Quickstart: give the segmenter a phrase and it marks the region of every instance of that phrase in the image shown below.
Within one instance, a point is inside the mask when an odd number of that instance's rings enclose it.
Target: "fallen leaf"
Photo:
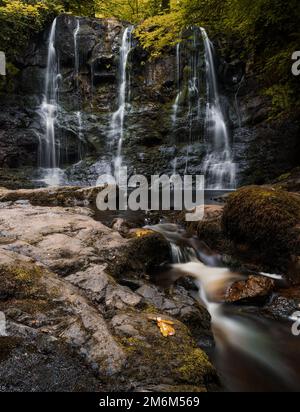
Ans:
[[[134,236],[138,238],[144,237],[150,235],[154,233],[152,230],[146,229],[137,229],[136,231],[135,229]]]
[[[161,333],[164,337],[173,336],[176,334],[174,327],[173,329],[174,322],[168,320],[164,320],[159,317],[155,318],[156,317],[149,317],[150,322],[151,321],[155,321],[160,330]]]

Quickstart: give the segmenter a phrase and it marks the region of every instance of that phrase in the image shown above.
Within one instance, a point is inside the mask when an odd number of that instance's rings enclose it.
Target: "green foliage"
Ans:
[[[92,0],[38,0],[0,0],[0,50],[5,51],[9,61],[14,61],[18,54],[26,45],[31,37],[36,33],[40,32],[44,27],[52,21],[55,16],[63,12],[72,13],[78,15],[94,16],[95,12],[94,1]]]
[[[95,17],[96,9],[95,1],[93,0],[56,0],[56,2],[66,13],[70,13],[74,15],[80,16]]]
[[[157,15],[168,13],[173,7],[173,5],[177,3],[177,0],[116,0],[112,2],[111,0],[95,0],[95,8],[97,17],[115,17],[122,20],[128,21],[132,23],[138,23],[145,19],[150,18]]]
[[[12,63],[8,62],[6,66],[7,75],[4,77],[1,76],[0,81],[0,92],[4,91],[7,92],[13,92],[15,85],[15,77],[18,75],[19,71]]]
[[[6,52],[8,59],[13,60],[34,33],[39,32],[47,21],[62,10],[61,7],[46,1],[35,1],[27,2],[19,0],[2,0],[0,3],[0,49]]]
[[[182,21],[180,12],[175,11],[168,14],[155,16],[148,19],[138,26],[135,32],[136,37],[137,37],[143,46],[145,48],[150,51],[152,59],[158,57],[163,51],[167,47],[174,45],[180,40],[181,26]]]
[[[297,104],[294,100],[293,91],[289,84],[276,84],[269,88],[265,90],[265,94],[270,97],[271,97],[272,101],[272,112],[273,116],[277,116],[283,112],[286,112],[293,109],[293,104]]]

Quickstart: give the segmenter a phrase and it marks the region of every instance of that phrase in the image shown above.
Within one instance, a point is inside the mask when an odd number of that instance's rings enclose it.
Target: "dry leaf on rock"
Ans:
[[[174,322],[168,320],[164,320],[159,317],[155,318],[156,317],[152,317],[148,319],[156,322],[161,332],[161,333],[164,337],[173,336],[176,334],[174,327],[173,329]]]

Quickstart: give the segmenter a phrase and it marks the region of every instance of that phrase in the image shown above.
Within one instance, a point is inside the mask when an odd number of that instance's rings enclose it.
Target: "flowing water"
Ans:
[[[188,236],[184,230],[173,224],[161,224],[150,228],[160,233],[169,241],[174,263],[170,269],[159,274],[157,278],[158,283],[166,285],[166,280],[170,284],[181,277],[188,276],[193,278],[200,292],[195,296],[207,309],[210,314],[216,347],[208,351],[221,377],[225,390],[236,391],[299,391],[299,378],[300,374],[299,355],[300,350],[296,339],[291,332],[291,324],[275,321],[262,317],[258,307],[236,306],[223,303],[222,298],[225,292],[234,281],[245,278],[242,274],[234,273],[222,266],[222,260],[220,256],[214,254],[198,239]],[[274,275],[265,275],[277,280],[281,277]]]
[[[61,182],[61,173],[59,167],[59,153],[60,151],[55,136],[55,127],[59,108],[58,103],[58,95],[60,76],[57,55],[55,44],[56,36],[56,24],[57,20],[55,19],[52,24],[49,37],[48,48],[47,67],[46,72],[44,98],[41,106],[39,112],[43,122],[45,130],[44,134],[40,139],[40,163],[42,179],[46,184],[52,186],[59,185]]]
[[[232,155],[228,128],[224,116],[222,105],[218,88],[218,84],[214,58],[214,48],[204,28],[201,28],[205,50],[207,89],[206,119],[205,124],[208,148],[208,152],[205,159],[203,168],[206,179],[206,186],[210,189],[234,189],[236,186],[236,167],[233,161]]]
[[[133,27],[131,26],[126,28],[123,34],[122,42],[120,52],[119,77],[118,96],[118,107],[117,111],[113,114],[111,124],[111,133],[112,139],[117,141],[117,153],[114,159],[114,166],[115,176],[118,181],[119,178],[120,169],[122,166],[122,151],[124,136],[124,122],[126,114],[127,106],[129,100],[130,94],[130,90],[128,90],[128,84],[130,87],[130,75],[127,70],[128,60],[132,46],[132,35]]]
[[[176,47],[176,67],[177,87],[177,95],[173,106],[172,119],[172,123],[174,128],[176,126],[178,109],[179,109],[179,102],[182,94],[181,87],[180,76],[181,78],[181,64],[180,47],[180,43],[178,43]]]
[[[206,188],[213,190],[235,189],[236,185],[236,167],[233,161],[230,139],[230,134],[225,119],[223,106],[218,88],[218,83],[215,64],[214,49],[212,44],[204,28],[191,27],[192,35],[190,39],[177,45],[176,50],[177,95],[173,106],[171,115],[173,128],[175,130],[177,126],[178,116],[181,110],[180,106],[187,88],[187,112],[186,116],[188,124],[189,134],[189,143],[187,147],[185,173],[189,173],[189,163],[191,146],[195,140],[200,138],[199,134],[204,124],[204,134],[206,149],[206,154],[202,166],[202,171],[206,178]],[[188,65],[184,68],[182,63],[181,54],[181,48],[188,56]],[[203,46],[204,48],[205,72],[205,82],[201,79],[203,55]],[[182,85],[180,81],[182,75],[184,80]],[[202,103],[206,99],[206,106]]]
[[[73,36],[74,36],[74,64],[76,83],[77,91],[79,91],[79,54],[78,37],[80,30],[80,21],[81,20],[77,19],[76,24],[76,28],[75,28]]]
[[[34,181],[50,186],[58,186],[67,182],[64,170],[60,166],[61,143],[56,135],[56,128],[58,121],[58,115],[60,110],[59,101],[59,88],[62,78],[59,69],[59,60],[56,48],[56,33],[57,19],[54,19],[50,31],[48,43],[47,66],[46,71],[44,95],[42,104],[38,111],[41,117],[44,128],[44,134],[40,136],[39,165],[40,167],[39,178]],[[74,70],[76,87],[78,94],[78,108],[80,109],[79,73],[80,61],[80,49],[79,44],[80,20],[77,19],[75,28],[73,32],[74,52]],[[73,114],[77,121],[78,155],[80,161],[84,155],[84,142],[85,144],[82,116],[82,112],[79,110]],[[68,146],[64,147],[66,160],[68,158]]]
[[[224,110],[219,92],[214,57],[214,50],[205,30],[194,26],[191,30],[192,35],[183,43],[178,43],[176,47],[176,72],[177,94],[172,111],[172,123],[174,129],[184,127],[188,129],[188,142],[186,146],[186,153],[182,159],[175,157],[172,164],[173,174],[185,163],[185,174],[191,171],[190,160],[195,140],[200,141],[200,130],[205,129],[205,144],[207,153],[202,164],[202,170],[206,177],[206,188],[214,190],[234,189],[236,185],[236,174],[235,165],[233,161],[229,134],[224,115]],[[40,166],[42,170],[42,181],[48,185],[58,185],[64,182],[60,161],[61,143],[56,135],[59,108],[59,87],[62,80],[59,69],[59,60],[56,48],[56,28],[57,20],[55,19],[51,27],[48,45],[48,53],[44,97],[39,112],[41,116],[45,132],[40,138]],[[118,109],[111,115],[110,130],[111,144],[116,147],[113,157],[113,168],[117,181],[120,177],[119,175],[123,160],[122,152],[126,126],[125,123],[130,101],[131,83],[130,72],[128,64],[132,47],[132,35],[133,27],[129,26],[124,30],[120,50],[118,93]],[[74,79],[78,97],[78,109],[73,113],[77,123],[78,149],[79,159],[82,160],[84,153],[84,138],[83,115],[80,100],[79,73],[80,69],[80,20],[76,19],[73,32],[74,52]],[[186,117],[183,125],[182,120],[182,112],[186,109]],[[203,72],[203,63],[204,59],[206,68],[204,77]],[[185,100],[182,108],[182,100]]]

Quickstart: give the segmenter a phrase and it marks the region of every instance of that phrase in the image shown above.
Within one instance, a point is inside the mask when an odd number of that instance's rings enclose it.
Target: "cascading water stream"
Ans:
[[[41,181],[48,186],[56,186],[65,182],[65,176],[64,172],[60,167],[60,157],[61,151],[60,142],[57,141],[56,134],[56,125],[60,126],[58,116],[60,108],[59,103],[59,84],[61,80],[61,75],[59,71],[59,61],[56,48],[56,37],[57,19],[55,19],[52,24],[49,37],[48,46],[47,64],[45,82],[45,90],[42,104],[39,110],[45,129],[45,133],[40,139],[40,165],[42,173],[42,177]],[[76,26],[73,31],[74,53],[74,74],[75,84],[78,95],[78,111],[74,112],[74,116],[77,120],[78,154],[81,160],[83,156],[83,147],[84,143],[82,113],[80,109],[79,72],[80,54],[78,38],[80,30],[80,20],[76,18]],[[65,156],[68,160],[68,145],[66,144],[65,149]]]
[[[206,30],[202,28],[192,27],[192,36],[189,40],[185,40],[176,46],[176,65],[177,77],[180,78],[182,68],[181,59],[181,49],[186,41],[188,46],[183,50],[189,54],[188,63],[184,70],[184,83],[182,86],[179,81],[177,95],[172,110],[172,121],[173,129],[175,129],[177,122],[180,102],[187,89],[187,118],[189,134],[189,144],[187,147],[185,173],[188,173],[190,157],[190,146],[198,132],[195,130],[202,130],[204,124],[206,143],[206,154],[202,166],[203,173],[206,178],[206,188],[213,190],[231,190],[236,188],[236,168],[233,162],[228,128],[225,119],[221,100],[218,88],[218,84],[214,59],[214,53],[213,46],[207,35]],[[206,69],[205,73],[206,93],[202,89],[202,85],[201,68],[203,59],[202,54],[202,43],[204,46],[204,56]],[[206,108],[202,107],[202,98],[206,96]]]
[[[82,160],[83,158],[83,145],[85,141],[84,139],[83,130],[82,115],[81,111],[77,111],[76,114],[78,125],[78,149],[79,159]]]
[[[47,65],[45,83],[45,91],[43,101],[40,109],[40,113],[45,127],[45,134],[40,140],[40,165],[43,170],[44,177],[44,181],[46,184],[51,186],[60,184],[61,178],[61,172],[59,168],[59,149],[55,137],[55,126],[59,107],[58,106],[58,92],[60,76],[57,56],[55,44],[56,36],[56,27],[57,19],[55,19],[52,24],[49,37],[48,50]]]
[[[198,140],[197,130],[202,121],[201,114],[201,91],[202,87],[201,70],[201,53],[200,44],[202,37],[200,29],[193,27],[191,29],[191,36],[187,39],[177,44],[176,49],[176,67],[177,89],[177,94],[172,109],[171,119],[174,131],[179,124],[179,119],[181,124],[184,122],[184,126],[188,132],[188,142],[186,150],[185,165],[185,173],[188,173],[191,147],[196,137]],[[185,118],[179,117],[186,106],[187,112]],[[176,173],[175,167],[177,163],[176,157],[173,161],[173,169]]]
[[[118,101],[118,110],[113,114],[111,124],[111,134],[113,139],[118,141],[117,149],[117,153],[114,162],[114,169],[116,180],[119,181],[120,175],[120,169],[122,165],[122,151],[124,136],[124,123],[126,112],[126,106],[128,103],[128,97],[130,96],[130,92],[128,92],[128,85],[130,85],[130,77],[127,68],[128,60],[132,45],[132,35],[133,27],[131,26],[126,28],[123,34],[122,42],[120,52],[119,76]]]
[[[74,64],[76,83],[77,90],[79,93],[79,52],[78,41],[78,37],[80,30],[80,21],[78,18],[76,22],[76,27],[73,34],[74,40],[74,56],[75,64]]]
[[[198,43],[199,37],[199,29],[193,26],[193,34],[190,47],[191,47],[189,67],[188,92],[188,117],[189,143],[187,146],[185,174],[188,174],[189,170],[190,147],[193,142],[194,130],[194,126],[199,124],[200,120],[201,107],[200,102],[200,72],[199,68],[200,56],[200,51]]]
[[[177,121],[177,117],[179,106],[180,99],[182,94],[180,82],[181,68],[180,44],[181,43],[178,43],[176,47],[176,63],[177,91],[177,95],[173,106],[172,119],[172,123],[173,129],[175,128]],[[173,160],[173,175],[175,175],[177,170],[177,158],[176,156]]]
[[[172,119],[173,127],[176,125],[178,109],[179,109],[179,103],[182,92],[180,86],[181,63],[180,52],[180,43],[178,43],[176,47],[176,67],[177,87],[177,94],[173,107]]]
[[[224,382],[228,390],[247,390],[256,389],[261,385],[277,385],[293,389],[297,380],[292,366],[285,362],[284,357],[285,353],[277,348],[272,335],[280,334],[286,339],[285,343],[289,344],[292,338],[285,330],[284,325],[276,324],[279,331],[275,330],[272,322],[251,315],[222,302],[222,297],[234,281],[245,279],[243,275],[237,274],[222,266],[222,261],[221,257],[212,253],[200,240],[188,236],[185,230],[174,224],[159,224],[159,225],[147,227],[163,235],[169,241],[173,263],[172,268],[155,275],[157,283],[165,286],[170,285],[182,277],[189,276],[193,278],[199,289],[198,299],[207,309],[210,314],[216,346],[213,357],[224,375],[229,374],[229,376],[223,376]],[[239,357],[242,367],[242,376],[239,363],[234,365],[232,361]],[[254,381],[246,381],[245,376],[255,375]],[[260,274],[276,279],[280,279],[279,275]],[[261,377],[258,382],[255,381],[257,372]],[[272,382],[264,382],[267,377]]]
[[[208,152],[204,160],[203,169],[206,179],[206,185],[208,189],[215,189],[219,190],[230,189],[235,189],[236,185],[236,167],[233,161],[230,144],[228,128],[225,121],[218,89],[218,85],[214,59],[214,53],[213,46],[204,28],[201,28],[204,43],[206,66],[207,90],[206,120],[205,122],[208,145]]]
[[[79,81],[79,76],[80,54],[79,43],[78,39],[80,31],[80,21],[78,18],[76,21],[76,25],[75,29],[73,33],[74,43],[74,67],[76,87],[78,95],[78,106],[79,110],[75,114],[77,119],[78,125],[78,149],[79,159],[82,160],[83,156],[83,144],[84,140],[83,129],[82,117],[81,106],[80,96]]]

